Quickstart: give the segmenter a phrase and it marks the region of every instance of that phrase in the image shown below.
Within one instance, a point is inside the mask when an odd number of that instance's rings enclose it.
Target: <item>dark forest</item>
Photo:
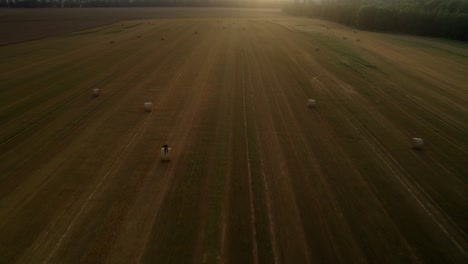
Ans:
[[[291,14],[322,18],[365,30],[380,31],[396,33],[402,33],[436,37],[448,38],[465,41],[468,41],[468,0],[337,0],[333,1],[322,1],[321,4],[309,3],[296,3],[282,9],[284,11]]]

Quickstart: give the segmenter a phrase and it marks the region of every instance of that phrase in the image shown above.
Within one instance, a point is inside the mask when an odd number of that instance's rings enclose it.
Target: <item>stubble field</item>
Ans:
[[[289,17],[273,11],[209,10],[176,9],[171,17],[143,16],[144,20],[126,20],[81,31],[69,31],[55,36],[0,47],[0,263],[136,263],[462,263],[467,260],[468,90],[468,45],[449,41],[358,31],[321,20]],[[172,147],[172,161],[160,162],[159,153],[164,142]],[[422,137],[426,143],[422,150],[412,150],[411,137]],[[153,101],[153,112],[144,112],[143,103]],[[310,97],[317,101],[316,107],[308,110],[306,103]],[[101,88],[101,94],[94,99],[91,93],[93,88]]]

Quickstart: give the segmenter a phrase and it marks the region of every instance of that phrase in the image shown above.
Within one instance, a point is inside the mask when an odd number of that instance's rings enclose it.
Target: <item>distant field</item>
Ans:
[[[227,8],[66,8],[62,9],[58,8],[8,8],[0,8],[0,46],[20,42],[48,37],[109,24],[124,20],[164,19],[173,18],[227,18],[270,17],[275,17],[282,16],[281,11],[276,9],[249,9]]]
[[[23,37],[13,32],[26,24],[56,24],[49,14],[58,10],[0,10],[1,41],[0,60],[0,263],[136,263],[463,263],[467,261],[468,156],[468,45],[440,40],[357,31],[325,21],[285,16],[274,10],[204,9],[156,9],[68,9],[54,20],[69,23],[61,29],[45,27],[23,31]],[[172,162],[162,163],[158,155],[164,142],[172,146]],[[422,150],[412,149],[412,137],[422,137],[426,143]],[[153,101],[153,112],[144,112],[143,103]],[[308,98],[316,99],[316,108],[306,108]],[[101,94],[93,99],[92,88],[101,88]]]

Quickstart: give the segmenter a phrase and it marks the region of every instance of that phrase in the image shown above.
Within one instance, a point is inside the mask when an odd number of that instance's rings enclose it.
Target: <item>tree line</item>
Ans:
[[[197,6],[201,7],[205,6],[230,7],[280,7],[276,1],[262,1],[236,0],[0,0],[0,7],[17,8],[65,8],[88,7],[144,7],[179,6]]]
[[[296,15],[305,15],[313,17],[318,17],[344,24],[363,29],[368,30],[410,34],[427,36],[448,38],[465,41],[468,41],[468,0],[322,0],[321,4],[309,3],[295,3],[283,8],[284,12]]]

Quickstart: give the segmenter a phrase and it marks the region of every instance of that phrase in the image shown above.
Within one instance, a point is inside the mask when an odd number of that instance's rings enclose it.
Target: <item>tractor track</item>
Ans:
[[[362,174],[359,168],[351,161],[351,157],[340,144],[338,137],[332,125],[323,114],[319,111],[314,111],[314,116],[320,120],[320,124],[325,125],[330,136],[334,143],[333,145],[337,147],[339,151],[342,155],[347,157],[346,160],[347,165],[351,167],[354,172],[358,174],[360,181],[368,186],[368,188],[372,190],[373,194],[378,200],[380,205],[385,212],[387,217],[390,218],[390,214],[386,209],[379,197],[378,192],[373,186],[372,184],[368,182]],[[405,248],[410,252],[410,246],[407,240],[403,235],[396,224],[392,221],[393,226],[394,230],[398,233],[398,237],[402,240],[405,245]],[[296,82],[298,87],[305,91],[305,86],[304,88],[295,73],[291,69],[290,73]],[[296,58],[294,61],[300,68],[302,70],[303,76],[307,76],[307,72],[305,72],[305,68]],[[316,84],[321,87],[321,90],[326,90],[320,82]],[[417,257],[413,255],[413,261],[417,262]],[[365,262],[365,259],[360,259],[359,262]],[[313,79],[317,82],[318,76]],[[335,105],[339,105],[336,102],[335,100]],[[353,239],[354,243],[357,242]],[[320,76],[324,76],[321,73]],[[350,120],[344,119],[348,121]]]
[[[86,94],[90,95],[90,89],[91,89],[103,83],[113,77],[117,76],[117,74],[122,73],[125,69],[129,69],[127,65],[124,66],[126,67],[122,66],[120,71],[112,73],[95,83],[90,87],[86,87],[83,91],[69,97],[70,99],[64,103],[43,115],[36,120],[30,124],[20,129],[12,135],[8,136],[0,142],[0,147],[12,140],[18,137],[32,129],[39,124],[44,121],[51,117],[73,103]],[[107,100],[119,90],[117,90],[110,93],[110,96],[105,99]],[[138,59],[149,53],[150,51],[142,54]],[[101,104],[106,101],[105,100],[101,100]],[[91,111],[87,112],[90,113]]]
[[[456,232],[464,237],[464,232],[455,223],[424,190],[418,183],[414,181],[410,175],[400,164],[386,148],[379,138],[374,135],[366,126],[362,124],[358,117],[354,116],[345,105],[341,104],[336,101],[336,96],[328,89],[321,84],[322,88],[322,91],[335,101],[335,104],[343,113],[342,117],[346,119],[348,123],[363,134],[363,138],[384,163],[390,169],[397,180],[426,213],[438,227],[452,242],[460,252],[466,257],[468,256],[465,250],[466,246],[463,241],[458,235],[455,235],[450,231],[445,227],[456,230]],[[359,105],[366,105],[361,102],[353,96],[348,97]],[[302,69],[307,72],[305,68]],[[373,112],[368,110],[369,113]]]
[[[134,143],[131,142],[136,142],[136,136],[142,132],[144,127],[148,125],[148,120],[150,120],[153,113],[150,113],[137,127],[134,133],[130,134],[132,135],[128,143],[114,161],[111,167],[106,173],[105,175],[98,184],[99,188],[102,185],[104,178],[108,176],[115,167],[117,167],[116,162],[124,158],[123,153],[128,150],[128,147]],[[105,97],[100,103],[86,113],[83,118],[87,115],[89,115],[100,106],[107,100],[108,100],[124,88],[126,84],[121,84],[118,88],[112,91],[109,96]],[[65,207],[58,219],[61,219],[64,214],[69,211],[71,203],[75,203],[74,200],[81,196],[75,195],[73,199]],[[63,239],[75,222],[77,217],[73,218],[71,223],[67,228],[63,238],[62,236],[59,241],[63,241]],[[87,206],[89,202],[89,196],[84,205],[80,210],[78,214],[81,214]],[[141,55],[141,56],[136,58],[137,61],[142,57],[147,54],[153,50],[149,50]],[[158,64],[160,65],[152,70],[156,73],[163,64]],[[166,54],[165,56],[166,60],[171,58],[170,54]],[[97,189],[94,189],[90,197],[92,197]],[[107,79],[115,75],[116,73],[107,77]],[[75,133],[78,129],[78,127],[72,131]],[[164,95],[158,100],[160,101],[163,99]],[[167,93],[166,89],[163,94]],[[57,223],[52,224],[54,227]],[[49,261],[51,256],[48,256]],[[179,41],[183,41],[180,38]],[[50,232],[46,232],[47,235]],[[100,81],[105,81],[104,79]],[[50,178],[50,174],[48,178]],[[80,123],[83,124],[83,122]]]
[[[244,132],[245,140],[247,165],[249,186],[250,204],[251,223],[252,241],[253,263],[258,264],[258,247],[257,242],[256,223],[255,210],[253,189],[252,178],[251,162],[248,135],[246,102],[246,91],[245,82],[244,59],[244,54],[242,51],[241,55],[242,75],[242,99],[243,105],[244,127]]]
[[[141,63],[141,59],[146,57],[149,54],[155,51],[153,49],[143,50],[145,49],[140,49],[138,54],[132,56],[133,60],[129,66],[128,62],[126,63],[122,63],[121,62],[122,66],[98,81],[94,82],[91,86],[84,88],[82,92],[79,92],[75,95],[68,96],[69,100],[64,103],[62,103],[56,107],[51,111],[41,116],[37,120],[30,124],[20,129],[12,135],[8,136],[0,142],[0,147],[8,142],[32,129],[43,121],[45,121],[52,116],[73,103],[86,94],[90,94],[90,89],[94,88],[107,82],[113,78],[120,75],[126,71]],[[111,97],[118,91],[125,87],[123,84],[120,88],[111,92],[109,97],[106,98],[106,100]],[[133,51],[128,49],[127,49],[128,55]],[[105,100],[101,100],[101,104],[105,101]],[[74,75],[78,77],[78,74]],[[56,103],[59,104],[60,102]],[[177,29],[180,30],[180,28]],[[162,64],[159,65],[162,66]]]
[[[106,96],[101,96],[93,101],[93,105],[87,109],[71,122],[68,129],[62,129],[56,134],[48,138],[46,142],[54,142],[54,145],[59,145],[73,135],[78,133],[83,126],[93,115],[98,110],[107,102],[110,101],[125,88],[127,87],[127,82],[122,83],[116,88],[106,92]],[[15,135],[14,138],[25,132],[32,129],[42,121],[46,121],[47,118],[59,112],[59,110],[63,109],[67,106],[80,99],[85,94],[89,93],[89,88],[87,88],[85,92],[81,93],[69,102],[48,114],[26,128],[20,133]],[[128,65],[125,67],[121,67],[120,70],[109,75],[94,84],[91,88],[92,88],[107,81],[128,69]],[[38,155],[42,152],[44,147],[35,149],[29,153],[27,157],[22,159],[23,162],[30,160]],[[135,62],[134,66],[141,63],[140,59],[150,53],[152,49],[145,52],[141,52],[139,56],[135,58],[134,62]],[[156,72],[164,64],[159,64],[159,66],[152,71]],[[170,59],[170,55],[166,53],[166,59]],[[47,146],[51,143],[43,144],[43,146]],[[26,201],[27,197],[22,201]],[[13,138],[8,139],[13,141]],[[1,145],[8,142],[3,142]],[[47,177],[50,178],[52,174]],[[47,179],[42,182],[45,183]],[[138,79],[135,76],[134,79]]]
[[[279,253],[276,231],[275,222],[274,222],[272,213],[273,211],[273,207],[271,204],[271,194],[268,182],[267,181],[267,177],[264,169],[265,167],[264,163],[265,158],[263,152],[261,151],[259,131],[257,119],[255,116],[255,112],[254,94],[252,89],[250,89],[250,95],[252,102],[252,112],[254,116],[252,118],[254,121],[254,128],[256,139],[255,141],[257,142],[259,150],[259,157],[261,172],[261,176],[263,185],[265,189],[265,194],[268,216],[269,224],[269,228],[272,244],[274,260],[274,263],[281,263]],[[245,106],[245,74],[243,70],[242,83],[244,95],[243,93],[244,108]],[[244,69],[244,53],[242,53],[242,60],[243,60],[242,64]],[[245,107],[244,109],[244,115],[245,113]]]
[[[456,121],[451,122],[443,119],[453,120],[451,117],[444,115],[444,118],[439,118],[437,114],[433,113],[430,106],[426,106],[421,100],[402,96],[401,98],[408,101],[404,104],[402,104],[402,100],[398,101],[384,92],[382,89],[372,84],[372,91],[376,93],[379,97],[391,102],[391,106],[396,108],[399,111],[404,114],[405,117],[410,119],[414,124],[418,124],[429,128],[429,131],[437,132],[440,136],[439,139],[444,141],[459,151],[467,153],[468,146],[460,146],[458,142],[449,135],[422,119],[418,119],[408,114],[408,105],[418,108],[428,114],[432,118],[434,118],[440,122],[454,129],[458,132],[458,136],[459,138],[464,136],[464,131],[459,126],[460,123]],[[402,91],[396,83],[389,83],[389,80],[378,74],[368,71],[368,76],[379,83],[385,83],[404,94],[408,94],[403,89]],[[408,131],[408,129],[403,129],[408,138],[414,137],[414,131]],[[443,167],[444,170],[454,174],[450,169]],[[372,101],[367,101],[374,105],[376,103]],[[313,49],[313,45],[306,43],[308,45]],[[356,78],[360,78],[360,76],[355,75]],[[407,107],[403,109],[403,105]],[[299,61],[302,64],[303,66],[303,62]]]
[[[164,216],[162,211],[173,198],[177,187],[181,185],[182,177],[192,178],[188,176],[194,173],[193,169],[185,175],[178,175],[180,168],[180,164],[186,163],[190,155],[196,155],[182,150],[192,143],[198,125],[202,117],[200,113],[202,109],[208,82],[210,77],[209,73],[213,70],[214,65],[203,64],[200,69],[199,74],[194,81],[197,85],[189,89],[189,94],[194,93],[195,97],[191,98],[190,102],[179,111],[175,120],[179,120],[171,132],[164,136],[166,142],[178,142],[174,145],[182,152],[178,155],[178,159],[171,162],[170,166],[165,169],[163,175],[163,182],[159,188],[160,190],[156,199],[157,203],[153,210],[150,223],[145,236],[145,242],[143,248],[138,257],[138,262],[147,261],[151,261],[154,256],[148,253],[152,250],[152,238],[158,237],[162,236],[163,240],[165,234],[157,233],[154,227],[158,226]],[[174,80],[170,86],[175,85],[181,76],[189,73],[191,64],[187,63]],[[212,61],[219,51],[218,49],[211,49],[205,59],[208,61]],[[193,52],[187,62],[194,60],[196,55],[200,56],[197,52]],[[199,49],[203,46],[200,43]]]
[[[265,168],[264,164],[267,157],[272,158],[265,153],[266,149],[259,144],[259,157],[261,168],[261,175],[262,183],[265,189],[266,206],[268,213],[268,219],[270,232],[270,236],[272,241],[273,257],[275,263],[281,263],[281,253],[278,243],[278,235],[276,229],[277,229],[273,215],[274,210],[272,204],[269,185],[266,176]],[[277,102],[277,98],[282,96],[275,96],[282,93],[281,89],[276,89],[280,86],[277,81],[277,77],[273,75],[268,75],[265,74],[274,72],[270,59],[266,54],[265,51],[255,47],[255,54],[251,56],[258,61],[264,62],[265,71],[260,74],[262,74],[261,79],[267,79],[267,76],[272,80],[270,83],[263,80],[261,87],[270,87],[271,91],[264,90],[263,92],[256,95],[255,94],[253,89],[251,89],[251,96],[253,101],[256,96],[260,107],[262,105],[258,99],[263,96],[270,97],[269,94],[276,94],[267,101],[276,103],[271,109],[283,109],[284,105]],[[299,214],[296,219],[298,222],[298,229],[301,230],[298,235],[300,238],[301,250],[305,257],[304,261],[307,263],[312,263],[312,258],[307,240],[304,235],[304,221]],[[255,114],[256,110],[255,103],[251,103],[254,110],[254,129],[257,140],[260,139],[259,125]],[[289,183],[288,185],[291,185],[291,177],[284,166],[280,166],[280,170]],[[297,195],[293,195],[293,207],[295,211],[300,212],[297,202]],[[278,115],[279,120],[284,121],[283,117],[283,113]],[[262,42],[257,36],[255,44]],[[283,153],[283,150],[278,150],[277,153]],[[287,158],[283,157],[279,160],[284,160]],[[261,65],[256,66],[261,69]],[[289,134],[289,129],[285,131]],[[249,65],[254,63],[252,61]],[[288,127],[285,124],[284,127]],[[275,179],[269,179],[273,181]]]
[[[420,38],[359,31],[333,24],[332,30],[324,29],[321,20],[285,16],[232,18],[219,17],[219,11],[196,10],[217,15],[201,19],[184,17],[120,22],[101,31],[88,31],[1,47],[5,60],[0,67],[7,76],[0,76],[0,117],[5,121],[0,139],[0,263],[67,263],[71,262],[98,263],[275,263],[384,263],[461,262],[468,258],[463,216],[467,145],[464,107],[467,58],[411,44]],[[159,162],[160,147],[164,142],[172,145],[171,162]],[[411,149],[411,137],[422,137],[426,144],[422,150]],[[144,114],[142,102],[153,102],[153,112]],[[92,88],[101,88],[102,94],[92,100]],[[306,107],[307,98],[317,99],[315,108]],[[389,39],[393,36],[409,42],[403,44]],[[177,11],[185,16],[190,8]]]
[[[195,53],[193,51],[190,56],[185,60],[182,68],[178,70],[176,74],[174,79],[172,79],[167,88],[163,92],[156,104],[156,106],[160,106],[162,102],[166,100],[169,95],[169,92],[172,92],[175,85],[186,71],[188,67],[188,62],[194,57]],[[171,169],[168,169],[159,162],[146,172],[145,178],[147,178],[156,171],[155,175],[171,175]],[[146,232],[143,232],[143,236],[142,240],[145,245],[149,239],[149,237],[152,232],[152,228],[145,228]],[[159,208],[163,201],[163,197],[166,197],[166,192],[162,192],[157,198],[159,199],[154,200],[156,205],[155,208]],[[144,190],[143,188],[142,193],[147,194],[148,199],[150,199],[149,195],[152,194],[150,187],[150,185],[145,185]],[[164,177],[160,184],[163,186],[167,186],[171,179],[170,177]],[[154,210],[149,218],[149,219],[153,219],[149,222],[153,223],[157,215],[158,210]],[[137,257],[139,263],[141,262],[144,251],[145,250],[141,250]],[[147,226],[152,227],[152,224],[147,224]],[[178,166],[174,166],[170,168],[175,168]],[[144,245],[143,249],[147,247]],[[159,153],[159,148],[157,150]]]
[[[389,86],[403,95],[408,95],[406,96],[401,96],[400,99],[409,101],[405,103],[396,100],[383,91],[374,84],[372,91],[377,93],[382,98],[390,101],[392,106],[396,108],[403,113],[408,113],[408,106],[413,106],[413,108],[417,108],[443,124],[448,126],[458,132],[458,137],[463,137],[466,132],[462,129],[466,127],[464,124],[452,119],[452,117],[445,114],[440,111],[436,114],[431,111],[432,107],[427,105],[420,99],[415,96],[409,96],[409,93],[403,89],[397,84],[389,81],[389,79],[384,77],[377,72],[367,71],[367,75],[380,84],[385,83]],[[462,142],[457,142],[451,139],[452,137],[434,126],[428,122],[424,121],[421,119],[417,119],[410,115],[405,115],[413,122],[424,126],[430,128],[431,131],[437,131],[441,136],[440,138],[445,141],[453,147],[465,153],[468,153],[468,145],[458,146]],[[305,42],[301,39],[297,39],[303,44],[307,46],[312,50],[316,47],[309,42]],[[354,78],[358,79],[362,77],[353,72],[348,72],[351,74],[355,74]],[[417,71],[423,74],[423,71],[419,70]],[[410,75],[406,71],[404,75]],[[438,115],[443,115],[443,117],[439,117]],[[414,70],[414,66],[410,68]],[[406,105],[406,109],[402,107]],[[409,137],[414,136],[408,134]]]
[[[431,111],[431,107],[426,105],[422,100],[414,96],[407,95],[405,99],[409,102],[404,105],[413,105],[425,114],[431,118],[436,120],[443,125],[451,128],[457,132],[459,138],[462,138],[466,133],[461,124],[455,120],[454,120],[449,116],[440,112],[435,113]],[[413,123],[422,125],[432,131],[437,131],[437,134],[439,134],[441,139],[447,142],[451,147],[455,148],[464,153],[468,155],[468,145],[463,143],[458,140],[453,140],[452,136],[442,131],[435,126],[428,122],[423,119],[415,118],[411,115],[406,115]],[[373,91],[375,92],[385,100],[392,103],[393,108],[394,107],[403,113],[408,113],[409,111],[400,106],[402,101],[397,101],[392,97],[383,92],[378,88],[375,85]],[[378,81],[383,83],[387,82],[388,84],[388,79],[381,78],[374,76]],[[398,91],[398,86],[394,84],[389,84]]]

